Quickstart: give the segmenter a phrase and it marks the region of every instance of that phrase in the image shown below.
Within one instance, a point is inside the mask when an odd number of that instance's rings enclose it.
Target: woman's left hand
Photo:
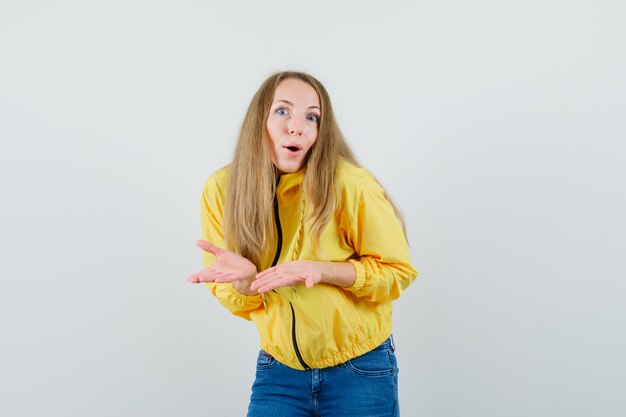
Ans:
[[[271,291],[277,288],[296,285],[304,283],[307,288],[311,288],[316,284],[321,282],[323,272],[321,263],[307,260],[300,260],[298,261],[292,261],[280,264],[265,270],[256,275],[256,279],[251,284],[250,289],[259,293],[263,293]]]

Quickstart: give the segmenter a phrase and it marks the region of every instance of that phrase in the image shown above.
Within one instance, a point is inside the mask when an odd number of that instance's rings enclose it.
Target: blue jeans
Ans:
[[[256,377],[253,387],[247,417],[349,417],[353,416],[364,417],[399,417],[397,381],[398,368],[391,339],[387,340],[370,352],[339,365],[327,368],[302,371],[285,366],[263,350],[258,355]]]

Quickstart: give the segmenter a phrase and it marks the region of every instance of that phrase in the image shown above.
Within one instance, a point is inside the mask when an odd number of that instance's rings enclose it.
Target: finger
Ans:
[[[270,268],[270,269],[265,270],[260,273],[258,273],[255,277],[254,283],[262,283],[275,279],[280,276],[278,272],[274,268]]]
[[[257,288],[252,287],[252,284],[250,289],[253,291],[257,291],[259,293],[264,293],[269,292],[275,289],[282,287],[282,286],[278,280],[277,280],[265,284]]]
[[[205,282],[203,283],[209,282],[213,282],[214,278],[205,274],[198,276],[199,282]]]
[[[267,274],[261,278],[258,278],[253,281],[250,288],[254,291],[255,290],[279,278],[276,274]]]
[[[221,249],[215,246],[209,242],[201,239],[200,239],[196,241],[196,245],[200,248],[205,251],[213,254],[217,256],[221,253]]]
[[[268,292],[278,288],[295,285],[301,283],[302,281],[294,277],[288,278],[290,277],[281,277],[265,284],[259,287],[257,291],[260,293]]]
[[[219,283],[224,283],[236,281],[237,279],[236,275],[232,273],[225,273],[221,275],[219,276],[221,277],[216,278],[214,282]]]
[[[284,283],[279,280],[277,280],[269,283],[263,286],[262,286],[256,290],[259,293],[266,293],[282,287],[287,286],[288,285]],[[252,286],[250,290],[255,291],[255,289],[252,289]]]
[[[277,267],[272,267],[262,271],[256,275],[256,279],[260,279],[271,274],[275,272],[276,268]]]
[[[215,271],[210,271],[206,270],[197,274],[201,282],[213,282],[217,279],[221,277],[221,274],[216,273]]]
[[[191,275],[188,279],[189,282],[194,283],[212,282],[215,279],[208,275],[203,271],[203,272],[198,273]]]

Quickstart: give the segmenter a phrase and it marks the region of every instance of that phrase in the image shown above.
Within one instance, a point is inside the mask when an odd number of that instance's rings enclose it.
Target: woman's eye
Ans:
[[[311,114],[307,116],[307,120],[311,121],[312,122],[318,122],[319,119],[317,115],[313,114]]]
[[[275,113],[278,115],[284,116],[289,114],[288,113],[287,109],[283,108],[280,108],[275,111]]]

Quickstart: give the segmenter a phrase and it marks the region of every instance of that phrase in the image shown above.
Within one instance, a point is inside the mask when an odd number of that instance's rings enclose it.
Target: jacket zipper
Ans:
[[[282,248],[282,229],[280,221],[277,196],[275,193],[274,200],[274,210],[275,222],[277,230],[277,247],[274,259],[272,263],[272,267],[276,265],[280,256]],[[311,369],[306,363],[303,359],[298,347],[296,336],[296,319],[295,312],[293,306],[291,302],[289,302],[292,314],[292,326],[291,330],[292,334],[292,341],[296,355],[302,367],[307,370]]]
[[[294,308],[291,302],[289,302],[291,308],[292,316],[292,340],[294,347],[295,352],[298,359],[300,363],[305,370],[307,370],[311,369],[306,363],[303,359],[299,350],[296,338],[296,318]]]

